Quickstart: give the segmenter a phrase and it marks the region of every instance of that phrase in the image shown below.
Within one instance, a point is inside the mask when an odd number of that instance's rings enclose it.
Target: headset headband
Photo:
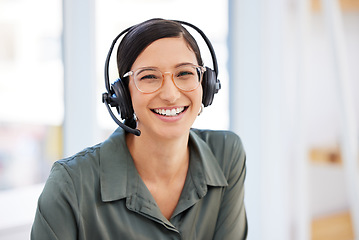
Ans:
[[[118,105],[112,100],[112,96],[114,92],[111,88],[110,84],[109,75],[109,65],[111,57],[114,47],[121,36],[128,32],[132,29],[136,27],[136,25],[129,27],[118,34],[114,40],[113,40],[110,48],[106,58],[104,70],[105,85],[106,87],[107,93],[103,93],[102,97],[102,101],[105,103],[108,110],[111,116],[116,123],[126,131],[134,134],[138,136],[140,135],[140,130],[132,128],[126,125],[117,119],[111,109],[109,105],[118,107]],[[171,21],[179,23],[182,25],[186,25],[197,31],[201,36],[205,42],[211,54],[212,58],[213,65],[213,69],[211,72],[207,67],[207,72],[212,75],[211,77],[216,79],[213,84],[215,84],[215,88],[211,90],[206,90],[211,92],[209,94],[213,94],[217,93],[220,88],[220,83],[217,78],[218,74],[218,66],[216,57],[214,49],[210,41],[207,37],[203,32],[203,31],[194,25],[183,21],[173,20]],[[204,106],[206,106],[211,104],[213,97],[211,97],[208,104]]]
[[[218,76],[218,66],[215,52],[213,47],[210,41],[203,31],[194,25],[190,23],[182,21],[177,20],[173,20],[171,21],[177,22],[183,25],[186,25],[192,28],[198,32],[201,36],[207,45],[212,57],[213,69],[216,74],[217,78]],[[109,76],[109,65],[114,46],[115,46],[119,38],[130,30],[136,26],[131,26],[124,30],[120,33],[117,36],[113,41],[110,48],[106,58],[104,70],[105,84],[106,88],[109,93],[111,92]]]

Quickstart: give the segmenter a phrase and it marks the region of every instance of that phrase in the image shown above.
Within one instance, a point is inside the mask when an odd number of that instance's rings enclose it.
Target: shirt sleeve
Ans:
[[[76,222],[77,216],[77,202],[73,184],[71,179],[65,168],[60,163],[55,163],[41,195],[40,195],[34,221],[31,232],[31,240],[68,240],[77,239],[77,226]]]
[[[228,184],[224,193],[223,199],[221,203],[220,210],[216,226],[215,234],[213,239],[218,240],[243,240],[247,238],[247,221],[244,203],[244,183],[246,172],[246,165],[245,167],[246,156],[240,140],[238,137],[230,149],[226,149],[226,157],[231,160],[230,168],[227,180]]]

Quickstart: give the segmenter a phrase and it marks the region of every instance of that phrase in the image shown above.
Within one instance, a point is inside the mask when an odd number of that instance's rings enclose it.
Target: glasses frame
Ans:
[[[200,78],[198,82],[198,85],[192,89],[188,90],[185,90],[181,88],[178,86],[177,85],[174,79],[174,73],[172,72],[163,72],[156,68],[153,68],[159,71],[162,75],[162,80],[161,84],[156,90],[149,92],[141,90],[137,85],[135,79],[134,82],[135,86],[138,91],[142,93],[147,94],[153,93],[157,91],[162,88],[164,80],[165,80],[165,74],[170,74],[173,83],[176,87],[178,89],[185,92],[189,92],[193,91],[199,87],[197,86],[200,86],[203,79],[203,76],[206,70],[206,68],[202,66],[196,65],[188,65],[195,68],[198,70],[199,68]],[[139,68],[135,70],[131,70],[127,72],[123,75],[123,78],[130,77],[128,76],[133,76],[135,72],[143,68]]]

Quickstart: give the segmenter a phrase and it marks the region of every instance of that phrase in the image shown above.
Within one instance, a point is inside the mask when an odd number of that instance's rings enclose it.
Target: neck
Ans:
[[[167,139],[155,139],[149,135],[142,134],[138,137],[131,134],[127,134],[126,141],[136,167],[140,175],[144,180],[153,182],[164,181],[169,183],[178,178],[176,177],[182,176],[187,173],[189,159],[188,140],[189,134],[182,136],[184,137],[169,140]]]

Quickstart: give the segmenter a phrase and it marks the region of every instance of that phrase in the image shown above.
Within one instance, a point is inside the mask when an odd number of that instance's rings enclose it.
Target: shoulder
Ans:
[[[208,144],[209,146],[212,150],[221,149],[236,148],[244,150],[243,149],[243,145],[241,140],[239,136],[235,133],[230,131],[222,130],[209,130],[195,129],[191,129],[191,132]]]
[[[102,142],[96,145],[86,148],[79,152],[71,156],[62,159],[55,162],[54,167],[59,165],[67,171],[71,175],[80,175],[93,174],[100,170],[99,169],[101,164],[101,159],[113,159],[117,155],[121,155],[121,152],[123,152],[126,145],[124,142],[124,132],[120,130],[116,130],[109,138]]]
[[[69,172],[75,171],[77,172],[81,170],[83,171],[90,168],[90,169],[95,168],[100,165],[99,164],[100,154],[101,145],[103,144],[97,144],[97,145],[83,149],[83,150],[69,157],[64,158],[55,162],[54,167],[62,166],[64,168]]]
[[[53,165],[49,176],[46,182],[44,192],[50,193],[51,195],[55,195],[59,194],[64,191],[69,193],[77,191],[81,186],[89,184],[93,184],[99,180],[100,159],[99,154],[101,146],[100,144],[95,146],[87,148],[78,153],[77,153],[72,156],[56,161]]]
[[[235,133],[230,131],[220,130],[209,130],[191,129],[192,134],[204,141],[211,151],[217,160],[222,169],[225,173],[231,171],[231,168],[245,168],[245,151],[242,142],[241,138]]]

